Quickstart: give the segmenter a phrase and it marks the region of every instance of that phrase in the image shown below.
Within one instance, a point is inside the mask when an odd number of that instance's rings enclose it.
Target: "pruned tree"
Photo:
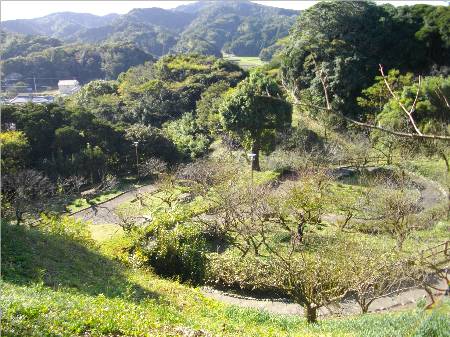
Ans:
[[[2,177],[2,207],[6,212],[6,214],[10,214],[15,218],[17,225],[24,221],[25,216],[36,216],[45,209],[45,207],[54,193],[54,187],[48,178],[40,172],[33,170],[28,169],[24,170],[18,171],[16,173],[8,174]]]
[[[209,196],[207,202],[209,206],[207,211],[201,218],[203,222],[207,227],[227,237],[229,242],[239,250],[245,257],[251,250],[256,255],[260,255],[260,250],[263,244],[274,214],[274,210],[270,202],[271,192],[271,188],[267,185],[254,185],[242,186],[230,182],[219,191]]]
[[[371,304],[376,300],[383,297],[394,294],[400,291],[405,290],[415,285],[411,278],[407,263],[396,254],[382,249],[375,249],[369,245],[364,246],[360,244],[356,247],[349,247],[348,252],[348,271],[352,279],[351,281],[352,285],[351,290],[355,297],[355,299],[361,309],[362,313],[367,313]]]
[[[325,225],[321,219],[325,212],[327,203],[330,201],[328,187],[329,189],[330,177],[321,171],[305,173],[298,182],[285,185],[278,198],[278,216],[276,220],[282,229],[287,230],[290,234],[292,240],[302,242],[307,232],[320,229]]]
[[[389,186],[389,184],[372,188],[367,197],[367,203],[363,210],[371,221],[378,229],[387,233],[396,241],[396,246],[399,251],[402,250],[404,241],[409,237],[412,232],[420,228],[420,224],[417,221],[417,215],[421,209],[418,197],[408,189],[395,186]]]
[[[318,310],[322,307],[333,304],[344,296],[350,288],[351,283],[347,269],[344,246],[329,245],[318,247],[313,253],[307,251],[297,243],[291,242],[288,246],[279,244],[275,246],[267,245],[267,240],[264,247],[269,251],[265,257],[249,254],[240,258],[226,254],[210,255],[210,283],[238,286],[244,289],[256,289],[270,291],[279,295],[287,297],[304,308],[308,323],[316,323],[318,316]]]
[[[449,283],[450,279],[448,275],[450,259],[450,241],[446,241],[429,248],[422,250],[406,259],[410,278],[420,287],[426,291],[431,301],[429,307],[435,303],[435,291],[444,293],[448,290],[446,287]],[[443,289],[439,284],[438,280],[445,280],[445,285]]]
[[[188,186],[190,191],[196,195],[205,196],[210,190],[212,188],[226,184],[235,178],[239,173],[241,168],[229,162],[221,160],[222,161],[217,161],[209,159],[199,159],[194,162],[180,166],[176,173],[177,179],[184,185]]]
[[[334,249],[325,250],[309,253],[302,251],[298,253],[276,254],[270,261],[268,266],[270,271],[267,279],[263,281],[273,285],[286,294],[295,302],[301,305],[305,310],[308,323],[313,323],[317,321],[317,311],[322,307],[327,306],[341,299],[349,291],[348,274],[342,253]]]
[[[364,199],[353,194],[338,192],[331,194],[331,199],[330,204],[332,211],[337,210],[339,213],[335,220],[335,224],[341,231],[345,230],[349,227],[350,223],[360,212],[364,204]]]

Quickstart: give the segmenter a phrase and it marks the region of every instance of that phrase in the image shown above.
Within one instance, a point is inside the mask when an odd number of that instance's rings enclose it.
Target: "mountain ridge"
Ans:
[[[84,13],[65,12],[53,13],[43,17],[32,19],[7,20],[1,23],[2,29],[9,32],[30,35],[40,35],[50,38],[56,38],[65,43],[82,43],[131,42],[144,51],[158,57],[168,53],[191,52],[220,56],[223,51],[242,56],[258,56],[262,49],[274,44],[279,38],[286,36],[290,28],[299,12],[292,10],[256,4],[249,1],[241,1],[219,2],[209,1],[207,2],[196,2],[171,9],[164,9],[156,7],[146,8],[135,8],[124,14],[111,14],[100,16]]]

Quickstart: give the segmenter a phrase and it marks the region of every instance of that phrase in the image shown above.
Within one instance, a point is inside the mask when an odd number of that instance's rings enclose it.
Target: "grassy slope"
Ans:
[[[259,57],[248,57],[238,56],[227,54],[223,58],[227,60],[233,62],[237,64],[242,68],[247,70],[251,68],[260,66],[265,64],[266,62],[262,61]]]
[[[148,336],[189,335],[189,331],[203,329],[220,336],[398,336],[411,335],[421,327],[447,324],[442,315],[429,321],[429,314],[418,311],[385,315],[369,315],[343,319],[325,320],[315,326],[308,326],[302,318],[278,316],[255,310],[243,309],[225,305],[204,297],[199,290],[172,281],[159,278],[150,271],[126,267],[113,260],[105,251],[119,254],[124,240],[110,241],[101,248],[96,244],[85,241],[78,241],[48,232],[3,224],[2,229],[2,332],[2,336]],[[433,333],[418,336],[437,336]]]

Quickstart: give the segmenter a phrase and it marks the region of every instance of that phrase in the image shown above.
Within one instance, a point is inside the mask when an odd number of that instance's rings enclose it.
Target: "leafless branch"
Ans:
[[[300,102],[298,95],[298,89],[295,85],[291,90],[284,80],[282,80],[282,84],[286,90],[290,93],[295,105],[307,106],[337,114],[345,120],[355,125],[365,128],[374,129],[397,136],[402,137],[416,139],[432,139],[450,141],[450,136],[443,135],[427,134],[422,133],[418,128],[412,115],[415,110],[421,85],[421,79],[419,76],[419,87],[417,91],[415,99],[412,106],[409,110],[400,101],[398,97],[391,88],[384,74],[382,66],[380,64],[380,70],[384,80],[391,94],[397,101],[404,112],[405,112],[414,128],[414,133],[398,131],[376,125],[355,120],[339,112],[332,109],[329,99],[327,79],[327,76],[322,69],[316,71],[322,84],[326,102],[326,106],[324,107]],[[449,104],[447,99],[441,93],[440,97],[442,96],[447,105]],[[316,61],[313,59],[315,65],[317,69]]]
[[[421,136],[423,135],[419,128],[418,128],[414,119],[412,115],[415,110],[418,98],[420,92],[421,82],[421,76],[419,75],[418,83],[418,87],[414,101],[409,111],[394,92],[391,87],[385,74],[383,68],[381,64],[379,64],[379,68],[385,84],[387,88],[392,96],[397,102],[402,109],[408,117],[413,127],[417,134]]]

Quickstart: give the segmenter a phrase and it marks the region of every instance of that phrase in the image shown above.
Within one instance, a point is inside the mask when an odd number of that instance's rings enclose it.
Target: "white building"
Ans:
[[[79,91],[81,87],[80,86],[79,82],[76,80],[61,80],[58,82],[58,86],[59,92],[61,95],[71,95]]]

